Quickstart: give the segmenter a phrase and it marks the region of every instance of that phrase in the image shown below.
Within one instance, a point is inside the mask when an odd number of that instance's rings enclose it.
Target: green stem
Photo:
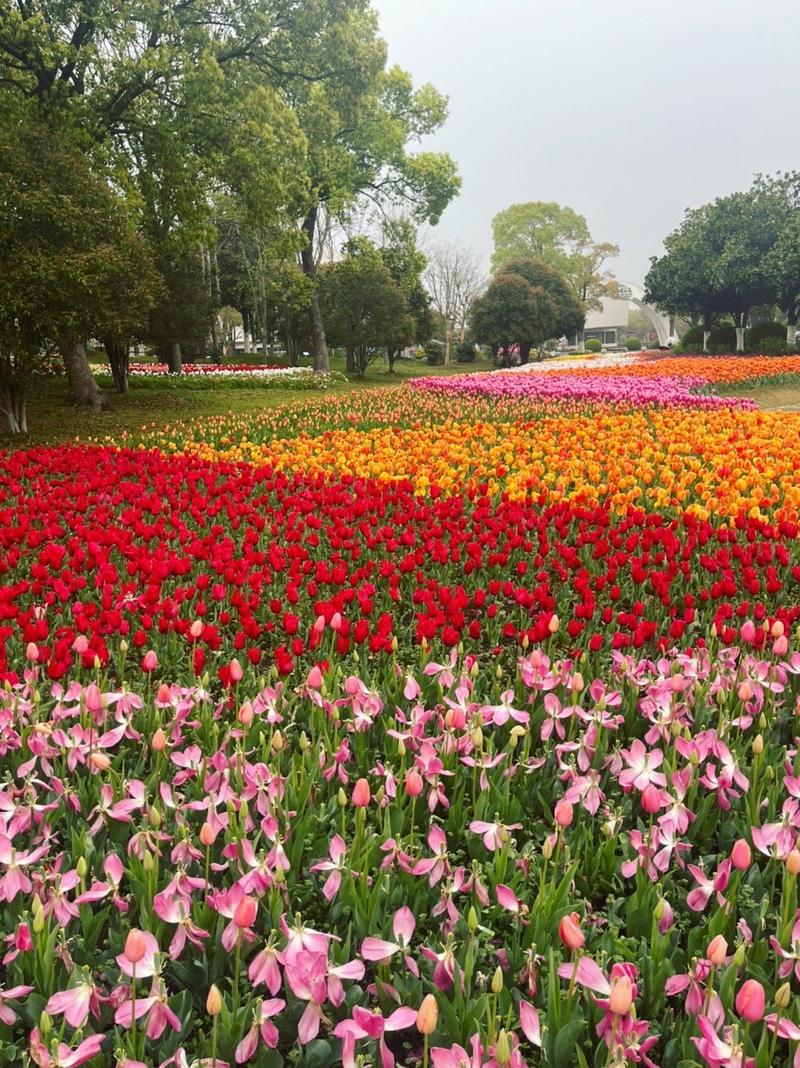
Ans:
[[[239,974],[242,936],[240,932],[237,938],[234,959],[233,986],[233,1015],[235,1019],[239,1005]]]

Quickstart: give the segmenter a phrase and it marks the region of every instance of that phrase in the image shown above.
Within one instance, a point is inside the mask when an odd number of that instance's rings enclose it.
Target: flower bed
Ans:
[[[204,678],[174,680],[153,652],[115,651],[113,672],[91,668],[55,687],[45,678],[34,642],[27,648],[24,680],[0,692],[5,764],[17,784],[2,792],[0,889],[6,923],[2,1027],[22,1035],[36,1065],[107,1063],[177,1065],[281,1064],[288,1053],[305,1065],[355,1064],[356,1055],[445,1066],[547,1063],[564,1068],[596,1059],[621,1064],[732,1064],[726,1051],[744,1036],[774,1064],[784,1064],[800,1034],[789,1004],[796,958],[797,780],[784,754],[793,745],[800,661],[777,626],[770,633],[745,622],[736,649],[708,648],[652,660],[618,656],[599,674],[579,660],[555,660],[547,648],[529,648],[502,681],[470,656],[452,655],[343,676],[335,666],[338,631],[335,619],[319,627],[319,663],[289,686],[261,680],[230,660],[223,693],[213,697]]]
[[[307,367],[286,367],[267,365],[236,365],[184,364],[181,374],[171,374],[166,364],[133,364],[130,368],[130,376],[137,388],[152,386],[156,388],[199,389],[250,386],[260,388],[283,388],[295,390],[327,390],[335,385],[346,382],[345,376],[338,372],[319,374]],[[101,383],[110,378],[108,374],[102,373],[97,376]]]
[[[762,1068],[800,1062],[799,778],[797,728],[800,705],[800,415],[765,413],[697,393],[710,379],[673,368],[665,358],[654,378],[606,371],[465,376],[451,385],[310,398],[254,414],[148,429],[119,446],[43,448],[0,455],[0,907],[5,934],[0,1002],[0,1064],[201,1068],[233,1066],[472,1068],[658,1065],[668,1068]],[[180,382],[213,382],[213,375],[188,373]]]
[[[492,397],[535,399],[542,404],[551,401],[573,401],[642,407],[656,405],[661,406],[702,408],[743,407],[756,408],[755,403],[745,398],[732,398],[700,393],[706,382],[704,378],[692,375],[679,376],[661,375],[649,378],[617,373],[597,374],[586,372],[553,370],[542,374],[522,374],[504,371],[487,374],[475,373],[448,377],[430,376],[412,380],[411,388],[449,393],[483,394]]]

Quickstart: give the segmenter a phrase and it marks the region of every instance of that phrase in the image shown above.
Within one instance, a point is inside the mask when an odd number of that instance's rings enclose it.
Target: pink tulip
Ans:
[[[258,904],[254,897],[246,896],[241,899],[236,907],[233,918],[234,923],[241,929],[252,927],[256,919],[258,908]]]
[[[573,821],[574,815],[573,805],[562,797],[556,804],[554,810],[555,823],[562,828],[566,828],[570,826]]]
[[[148,650],[145,654],[142,660],[142,670],[147,673],[151,673],[158,667],[158,658],[156,652],[153,650]]]
[[[757,981],[753,979],[748,979],[742,985],[737,994],[735,1002],[736,1011],[741,1018],[750,1023],[758,1022],[763,1018],[765,1006],[765,992],[763,986]]]
[[[731,851],[731,860],[734,868],[740,871],[745,871],[750,867],[752,856],[750,847],[746,839],[738,839],[734,844]]]
[[[583,946],[585,942],[585,936],[580,926],[580,916],[576,911],[568,915],[563,917],[559,924],[559,935],[562,942],[566,948],[573,952]]]
[[[352,804],[358,808],[363,808],[369,805],[371,796],[370,787],[368,782],[365,778],[361,778],[355,783],[352,794]]]

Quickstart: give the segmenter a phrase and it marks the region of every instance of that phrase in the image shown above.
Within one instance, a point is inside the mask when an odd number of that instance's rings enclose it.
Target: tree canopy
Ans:
[[[519,349],[520,362],[527,363],[531,349],[564,334],[573,334],[582,328],[585,316],[583,308],[566,279],[555,269],[540,261],[528,259],[515,259],[506,263],[501,271],[493,278],[484,294],[475,301],[472,311],[471,326],[476,341],[490,345],[497,351],[510,352],[516,345]]]
[[[743,350],[745,327],[752,307],[778,304],[788,316],[790,342],[793,346],[800,280],[796,270],[800,264],[800,201],[797,196],[800,183],[795,176],[787,175],[770,179],[758,178],[750,191],[734,193],[687,212],[680,226],[664,240],[665,255],[653,258],[645,282],[647,299],[668,312],[699,320],[703,324],[705,348],[714,319],[726,314],[734,318],[738,349]]]
[[[596,243],[592,238],[585,218],[571,208],[554,203],[537,201],[513,205],[496,215],[492,222],[494,246],[492,269],[498,272],[508,260],[519,258],[535,259],[551,266],[567,279],[574,293],[587,309],[600,307],[602,298],[616,295],[618,285],[610,274],[601,270],[605,261],[619,254],[618,246],[608,243]]]
[[[385,350],[396,350],[414,341],[416,323],[409,309],[407,294],[393,277],[377,248],[364,237],[348,242],[342,261],[325,265],[320,271],[320,305],[327,322],[331,342],[344,348],[347,355],[348,370],[363,378],[369,364]]]

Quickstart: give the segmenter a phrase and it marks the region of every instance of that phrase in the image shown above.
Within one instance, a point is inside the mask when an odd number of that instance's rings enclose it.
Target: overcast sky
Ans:
[[[618,243],[621,257],[611,265],[620,280],[641,283],[651,255],[660,253],[662,238],[680,222],[684,209],[748,186],[754,173],[800,168],[800,0],[435,0],[375,0],[392,61],[410,70],[417,82],[429,81],[450,97],[450,119],[428,147],[449,151],[458,163],[464,187],[432,235],[462,241],[487,259],[491,253],[491,217],[510,204],[532,200],[558,201],[586,215],[594,240]]]

